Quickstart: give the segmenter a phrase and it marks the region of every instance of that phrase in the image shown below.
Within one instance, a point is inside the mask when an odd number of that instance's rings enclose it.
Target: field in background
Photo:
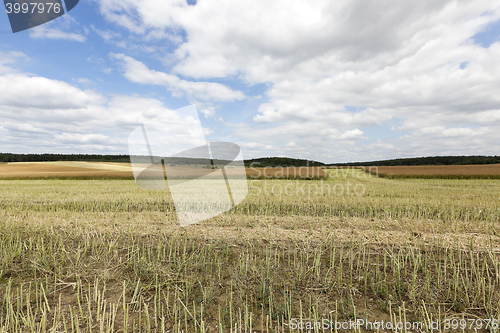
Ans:
[[[175,209],[168,192],[139,189],[132,180],[0,180],[0,252],[0,330],[11,332],[79,331],[164,332],[305,332],[291,329],[291,320],[318,321],[325,319],[342,322],[359,319],[421,322],[428,325],[437,320],[454,319],[500,319],[500,180],[380,179],[354,169],[345,171],[329,170],[331,177],[326,180],[249,180],[249,194],[246,200],[228,213],[182,229],[176,222]],[[483,323],[478,332],[498,332]]]
[[[286,167],[246,168],[248,179],[271,179],[275,178],[284,179],[324,179],[327,175],[325,171],[340,173],[348,171],[357,170],[361,168],[377,176],[388,178],[403,178],[470,179],[500,179],[500,164],[484,164],[482,165],[444,165],[410,166],[348,167],[350,166],[334,167]],[[22,162],[0,163],[0,179],[5,178],[94,178],[98,177],[105,178],[133,178],[131,163],[101,162],[77,162],[65,161],[63,162]],[[190,165],[187,169],[195,169]],[[174,175],[176,170],[171,170]],[[179,169],[179,165],[173,168]]]
[[[381,177],[392,178],[421,178],[466,179],[500,179],[500,164],[486,164],[484,165],[439,165],[417,166],[390,166],[368,167],[362,167],[366,170]]]
[[[94,162],[75,162],[65,161],[63,162],[24,162],[0,163],[0,179],[17,178],[111,178],[128,178],[133,179],[133,175],[131,163]],[[321,179],[326,177],[326,174],[321,167],[289,167],[287,168],[247,168],[247,177],[251,179],[266,178],[278,178],[293,179],[297,178],[306,179]],[[167,168],[171,168],[170,174],[191,175],[190,170],[195,174],[205,175],[205,169],[189,167],[185,169],[167,166]],[[231,169],[228,169],[228,175],[231,176]],[[158,168],[163,168],[160,164]]]
[[[130,164],[122,163],[92,162],[12,162],[10,163],[0,163],[0,179],[5,178],[94,178],[98,177],[107,178],[134,178]]]
[[[269,167],[267,168],[247,168],[247,174],[248,178],[253,179],[268,179],[272,178],[297,179],[320,179],[328,177],[326,172],[325,172],[323,167],[275,167],[271,168]]]

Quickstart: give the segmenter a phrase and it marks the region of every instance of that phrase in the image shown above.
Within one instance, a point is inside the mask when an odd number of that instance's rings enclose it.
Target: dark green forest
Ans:
[[[436,156],[432,157],[405,158],[365,162],[338,163],[329,165],[338,166],[411,166],[434,165],[460,165],[483,164],[495,164],[500,163],[500,156]]]
[[[335,163],[327,164],[334,166],[410,166],[433,165],[453,165],[476,164],[493,164],[500,163],[500,156],[436,156],[430,157],[404,158],[365,162]],[[24,154],[0,153],[0,162],[31,162],[54,161],[77,161],[100,162],[124,162],[129,163],[130,159],[129,155],[109,155],[87,154]],[[267,157],[263,158],[244,160],[245,167],[291,167],[314,166],[323,166],[328,165],[322,162],[300,159],[281,157]],[[170,157],[165,162],[169,164],[199,164],[198,159],[180,158],[174,158]],[[217,164],[225,165],[230,161],[213,161]],[[150,157],[144,157],[147,161]]]
[[[100,162],[130,162],[130,155],[108,155],[86,154],[22,154],[0,153],[0,162],[34,162],[57,161],[77,161]],[[303,166],[326,166],[321,162],[281,157],[272,157],[270,158],[262,158],[246,160],[244,162],[245,166],[262,167],[289,167],[294,166],[298,167]],[[165,158],[165,164],[204,164],[208,161],[201,159],[196,159],[173,157]],[[141,156],[136,161],[149,162],[150,156]],[[214,163],[224,165],[231,161],[215,160]]]
[[[267,158],[259,158],[255,159],[245,160],[245,167],[252,167],[256,168],[263,167],[303,167],[307,166],[311,167],[316,166],[325,166],[326,164],[321,162],[308,160],[304,159],[298,159],[282,157],[271,157]]]
[[[50,153],[42,154],[22,154],[4,153],[0,153],[0,162],[35,162],[58,161],[76,161],[99,162],[130,162],[130,159],[129,155],[109,155],[87,154],[48,154]]]

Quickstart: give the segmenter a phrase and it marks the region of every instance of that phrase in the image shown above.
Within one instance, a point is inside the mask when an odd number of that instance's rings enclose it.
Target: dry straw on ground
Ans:
[[[244,202],[225,214],[185,228],[179,228],[173,203],[168,191],[145,190],[137,187],[133,180],[88,180],[50,179],[0,180],[0,332],[7,332],[267,332],[290,332],[292,319],[317,322],[325,319],[342,322],[359,319],[421,322],[424,326],[411,332],[429,332],[432,321],[450,319],[465,319],[468,326],[471,319],[500,320],[500,302],[500,180],[400,179],[383,179],[356,172],[331,172],[333,176],[326,180],[251,180],[251,192]],[[315,190],[325,184],[344,186],[362,185],[367,189],[360,197],[349,192],[323,193]],[[294,195],[266,194],[265,189],[288,186]],[[476,332],[499,332],[484,320]],[[312,193],[307,193],[307,185],[316,185]],[[473,328],[465,327],[463,332],[474,332],[478,324]],[[446,332],[442,325],[438,332]]]

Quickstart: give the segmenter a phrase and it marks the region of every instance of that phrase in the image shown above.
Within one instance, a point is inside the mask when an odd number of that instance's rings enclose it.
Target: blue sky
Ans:
[[[178,0],[81,0],[71,12],[55,20],[28,31],[12,34],[6,12],[0,18],[0,151],[20,153],[94,153],[117,154],[127,153],[127,135],[139,124],[171,110],[194,104],[200,112],[207,139],[238,142],[245,158],[284,156],[332,162],[362,161],[391,158],[438,155],[498,155],[500,131],[500,4],[496,1],[422,1],[406,4],[393,0],[379,4],[366,0],[335,2],[327,0],[314,2],[290,0],[273,2],[258,0],[233,2],[220,0],[189,2]]]

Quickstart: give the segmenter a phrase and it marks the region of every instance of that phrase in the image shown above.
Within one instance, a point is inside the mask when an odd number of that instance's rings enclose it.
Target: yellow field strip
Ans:
[[[16,162],[6,163],[9,165],[26,165],[30,164],[37,165],[45,165],[64,166],[82,168],[86,168],[102,170],[115,171],[132,171],[131,165],[127,163],[123,163],[123,165],[105,163],[101,162],[84,162],[62,161],[57,161],[53,162]]]

